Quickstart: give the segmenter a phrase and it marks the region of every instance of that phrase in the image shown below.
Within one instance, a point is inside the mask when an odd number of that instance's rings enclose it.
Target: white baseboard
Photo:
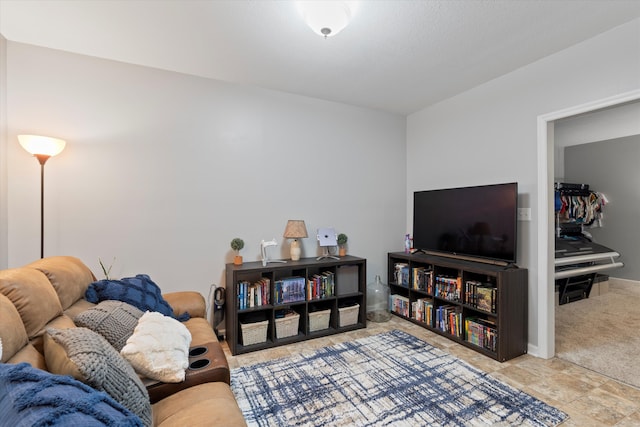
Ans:
[[[640,286],[640,281],[621,278],[617,278],[609,276],[609,280],[611,284],[613,284],[623,286]]]
[[[609,285],[611,288],[624,289],[635,292],[640,292],[640,281],[620,278],[609,277]]]
[[[536,346],[530,343],[528,343],[528,348],[527,352],[528,354],[536,357],[540,357],[537,344]]]

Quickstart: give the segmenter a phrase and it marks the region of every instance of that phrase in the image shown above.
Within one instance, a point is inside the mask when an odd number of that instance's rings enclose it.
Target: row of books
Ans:
[[[423,299],[421,298],[411,303],[411,317],[415,320],[420,322],[425,323],[430,326],[433,326],[433,301],[429,299]]]
[[[247,281],[238,282],[237,291],[238,308],[243,309],[252,308],[270,304],[270,280],[267,278],[263,278],[253,284]]]
[[[434,296],[451,301],[455,301],[462,302],[462,277],[456,277],[456,278],[439,275],[435,277],[434,290]]]
[[[497,288],[491,284],[470,280],[465,283],[465,300],[467,304],[474,307],[487,312],[496,313],[497,307]]]
[[[412,287],[413,289],[426,291],[428,293],[433,294],[433,273],[432,269],[424,267],[414,267],[412,270]]]
[[[452,305],[445,305],[436,308],[435,315],[435,327],[442,331],[463,339],[464,328],[463,330],[462,313],[460,307]]]
[[[425,323],[440,330],[463,339],[473,344],[492,351],[497,351],[497,331],[495,324],[492,320],[474,317],[464,318],[464,329],[463,326],[463,318],[460,306],[446,305],[434,308],[433,301],[429,299],[422,298],[410,303],[411,311],[409,314],[409,301],[407,297],[396,295],[390,295],[390,310],[404,316],[409,317],[417,321]],[[435,315],[435,326],[433,323]]]
[[[310,277],[308,280],[302,277],[291,277],[282,279],[275,281],[274,288],[274,304],[278,305],[307,300],[320,299],[335,296],[335,273],[328,271]],[[270,279],[266,278],[262,278],[254,283],[243,281],[239,282],[237,286],[237,305],[239,309],[245,309],[258,307],[270,304]]]
[[[394,266],[394,275],[395,283],[400,286],[409,287],[409,265],[406,263],[396,263]]]
[[[389,295],[389,310],[396,313],[409,318],[410,306],[409,299],[403,296],[395,294]]]
[[[429,293],[433,293],[433,272],[431,268],[427,267],[413,267],[410,272],[409,264],[405,263],[396,263],[394,266],[394,279],[396,284],[401,286],[418,290],[423,290]]]
[[[308,279],[307,288],[307,300],[320,299],[330,297],[335,295],[335,272],[327,271],[320,274],[316,274]]]
[[[497,351],[497,330],[495,326],[495,323],[487,319],[475,318],[467,318],[465,321],[465,329],[466,341],[486,349],[493,351]]]

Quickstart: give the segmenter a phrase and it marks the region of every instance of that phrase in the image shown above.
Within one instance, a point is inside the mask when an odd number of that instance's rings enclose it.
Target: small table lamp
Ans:
[[[291,260],[296,261],[300,259],[301,250],[300,245],[297,239],[304,238],[308,237],[306,228],[305,224],[303,220],[288,220],[284,233],[283,237],[291,239],[295,239],[291,243],[290,250]]]

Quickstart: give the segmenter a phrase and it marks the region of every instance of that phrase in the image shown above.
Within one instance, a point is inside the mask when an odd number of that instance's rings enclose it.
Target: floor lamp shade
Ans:
[[[64,140],[50,137],[35,135],[18,135],[18,139],[21,146],[28,152],[35,156],[40,155],[52,157],[62,152],[65,147],[66,143]]]
[[[44,256],[44,165],[49,158],[59,154],[65,148],[66,142],[60,139],[50,137],[34,135],[18,135],[18,139],[21,146],[29,153],[36,157],[41,166],[40,214],[41,218],[40,223],[40,236],[41,244],[40,253],[42,259]]]

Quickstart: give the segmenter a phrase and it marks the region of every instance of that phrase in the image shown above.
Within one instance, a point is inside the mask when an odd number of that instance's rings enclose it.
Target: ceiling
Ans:
[[[8,40],[236,83],[261,87],[406,115],[471,88],[622,24],[640,17],[640,0],[625,0],[361,0],[350,24],[336,36],[323,39],[305,25],[292,1],[246,0],[0,0],[0,33]]]

